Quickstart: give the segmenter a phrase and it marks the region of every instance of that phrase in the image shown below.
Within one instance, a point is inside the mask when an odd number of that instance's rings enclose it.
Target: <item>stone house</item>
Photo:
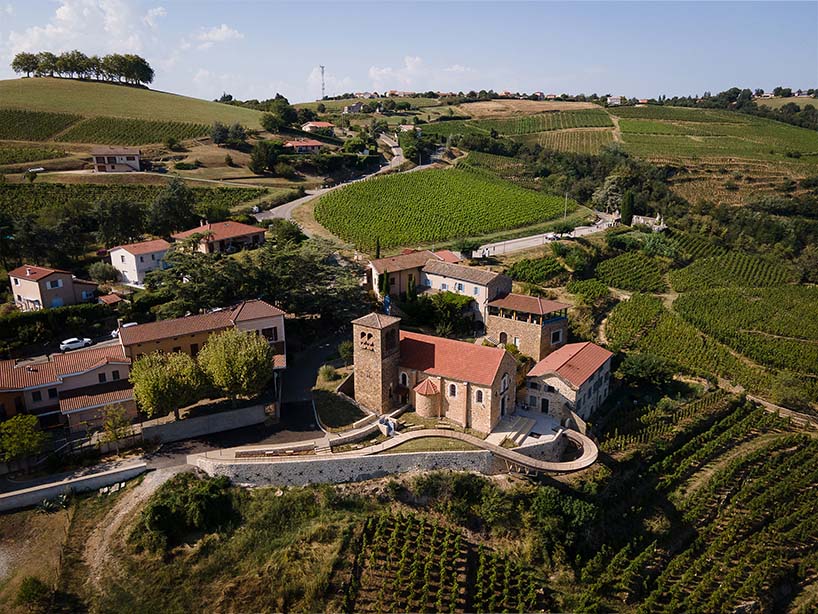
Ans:
[[[431,418],[447,418],[462,426],[486,433],[490,432],[505,414],[513,413],[516,400],[516,361],[505,349],[489,347],[400,330],[400,318],[373,313],[353,321],[354,367],[354,393],[357,401],[372,411],[385,414],[405,404],[412,405],[420,416]]]
[[[22,311],[38,310],[43,308],[58,307],[86,302],[91,302],[95,300],[96,283],[75,278],[70,272],[53,268],[31,265],[24,265],[12,270],[8,273],[11,290],[15,304]]]
[[[141,170],[141,151],[135,148],[121,147],[96,147],[91,152],[93,163],[94,172],[137,172]]]
[[[201,235],[197,250],[204,253],[229,253],[243,249],[251,249],[261,246],[265,241],[265,229],[233,221],[227,221],[212,223],[205,221],[198,227],[174,234],[171,237],[177,242],[183,241],[197,235]]]
[[[148,272],[166,267],[163,259],[170,245],[164,238],[114,247],[109,252],[111,263],[119,272],[121,280],[124,284],[140,287],[144,285],[145,276]]]
[[[389,295],[396,298],[406,295],[413,284],[416,289],[421,289],[422,270],[428,261],[442,261],[452,263],[457,263],[462,259],[451,250],[439,250],[434,252],[427,250],[415,250],[407,249],[399,255],[370,260],[367,269],[367,276],[366,283],[375,293],[379,299],[383,299],[379,281],[381,275],[389,274]]]
[[[583,420],[588,420],[609,395],[611,363],[613,353],[591,342],[583,342],[564,345],[541,360],[527,373],[526,384],[528,398],[524,402],[528,409],[548,413],[564,425],[571,426],[572,414],[576,414]]]
[[[488,315],[488,303],[499,296],[509,294],[512,288],[512,280],[505,275],[480,268],[433,260],[426,263],[422,270],[420,285],[433,291],[447,291],[469,296],[473,299],[472,310],[473,317],[476,321],[484,323]]]
[[[21,413],[35,414],[44,428],[68,427],[71,432],[82,432],[101,425],[101,408],[112,405],[124,408],[126,417],[133,420],[137,413],[132,389],[128,380],[131,362],[119,345],[84,349],[50,356],[43,360],[32,360],[20,361],[10,360],[0,361],[0,421]]]
[[[486,322],[486,336],[496,344],[505,345],[512,342],[524,355],[539,361],[553,351],[565,344],[567,340],[568,324],[567,312],[569,305],[555,301],[525,295],[507,294],[489,301]]]

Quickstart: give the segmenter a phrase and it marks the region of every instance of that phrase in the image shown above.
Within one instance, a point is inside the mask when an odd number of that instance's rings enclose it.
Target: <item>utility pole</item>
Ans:
[[[564,209],[564,219],[567,219],[567,197],[568,199],[567,191],[565,192]]]
[[[325,67],[324,65],[320,65],[321,77],[321,99],[322,101],[325,97],[325,77],[324,79],[325,71]]]

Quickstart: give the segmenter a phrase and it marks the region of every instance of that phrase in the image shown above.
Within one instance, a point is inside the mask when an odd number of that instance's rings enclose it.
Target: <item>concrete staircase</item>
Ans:
[[[526,438],[536,423],[533,419],[513,415],[504,418],[486,439],[487,442],[500,446],[506,438],[510,440],[519,446]]]

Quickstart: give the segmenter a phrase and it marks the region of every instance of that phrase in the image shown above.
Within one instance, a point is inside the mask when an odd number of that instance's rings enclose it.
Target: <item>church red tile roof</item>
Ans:
[[[527,375],[533,377],[551,373],[556,373],[565,379],[570,384],[578,388],[597,372],[613,354],[609,351],[591,342],[566,344],[547,356],[535,365]]]
[[[400,366],[451,379],[489,386],[493,383],[501,366],[506,350],[427,335],[400,331]]]
[[[427,378],[414,387],[414,391],[422,395],[428,396],[432,396],[438,394],[439,392],[438,388],[431,378]]]

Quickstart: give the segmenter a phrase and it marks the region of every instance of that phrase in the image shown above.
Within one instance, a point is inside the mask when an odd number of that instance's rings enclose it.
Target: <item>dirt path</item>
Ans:
[[[623,142],[622,135],[619,122],[619,118],[613,115],[609,114],[610,117],[614,126],[612,134],[614,142],[621,143]]]
[[[179,473],[194,470],[189,465],[184,465],[160,469],[146,474],[142,482],[131,490],[126,492],[110,511],[90,536],[87,542],[83,558],[89,570],[89,578],[94,588],[100,590],[104,574],[111,569],[116,567],[117,563],[112,546],[115,540],[121,540],[123,536],[119,535],[120,531],[155,491],[170,478]]]

